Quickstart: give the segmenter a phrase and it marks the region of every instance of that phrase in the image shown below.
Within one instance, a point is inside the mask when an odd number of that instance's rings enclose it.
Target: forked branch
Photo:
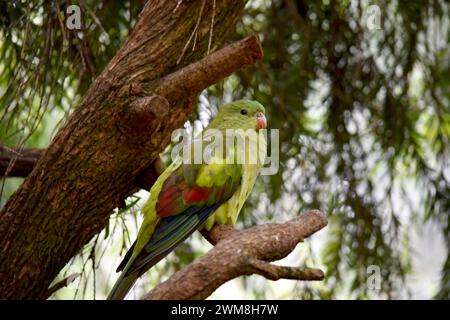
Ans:
[[[210,232],[203,231],[202,233],[215,247],[203,256],[176,273],[166,281],[160,284],[145,296],[144,300],[163,299],[205,299],[224,283],[230,280],[243,275],[259,274],[271,280],[285,279],[304,280],[309,281],[320,280],[324,279],[324,273],[318,269],[281,266],[269,263],[285,257],[294,250],[297,244],[307,237],[318,231],[327,225],[327,219],[324,213],[317,210],[310,210],[287,222],[262,225],[239,231],[233,229],[228,226],[214,226]]]

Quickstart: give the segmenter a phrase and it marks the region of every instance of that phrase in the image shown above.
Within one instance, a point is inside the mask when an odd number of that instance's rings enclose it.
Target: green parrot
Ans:
[[[259,130],[267,127],[264,108],[258,101],[240,100],[222,106],[214,118],[204,132],[219,132],[225,137],[228,131],[257,133],[255,135],[245,134],[245,161],[236,161],[239,148],[236,144],[218,156],[213,155],[208,163],[195,164],[195,161],[183,161],[184,157],[179,157],[160,175],[150,191],[150,196],[143,208],[144,219],[136,239],[116,271],[123,271],[109,294],[108,299],[123,299],[138,278],[167,255],[196,230],[203,228],[210,230],[214,224],[235,224],[240,211],[253,188],[256,179],[263,165],[266,154],[266,140]],[[249,155],[258,154],[257,161],[249,161]],[[210,138],[205,134],[201,139],[202,146]]]

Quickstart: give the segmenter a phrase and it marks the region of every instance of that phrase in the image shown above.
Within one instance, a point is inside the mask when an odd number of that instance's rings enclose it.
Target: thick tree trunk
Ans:
[[[244,7],[245,1],[218,0],[214,1],[168,1],[160,0],[147,3],[138,22],[126,42],[102,73],[90,87],[84,98],[40,158],[32,172],[20,188],[10,199],[0,213],[0,299],[44,298],[49,285],[63,266],[97,233],[103,228],[111,212],[127,196],[136,191],[135,180],[139,173],[149,166],[169,141],[172,130],[183,125],[191,111],[200,90],[214,79],[208,79],[186,86],[177,82],[180,78],[167,75],[205,55],[209,46],[211,21],[214,14],[214,22],[211,49],[221,47],[228,31],[232,30]],[[220,75],[228,75],[229,70]]]

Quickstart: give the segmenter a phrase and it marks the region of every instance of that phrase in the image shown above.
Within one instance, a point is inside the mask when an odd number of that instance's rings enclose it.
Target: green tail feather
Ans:
[[[190,235],[202,225],[221,203],[208,207],[192,206],[182,214],[165,218],[160,221],[152,237],[144,249],[134,257],[133,254],[135,244],[130,248],[125,257],[117,269],[120,270],[126,265],[108,297],[109,300],[119,300],[124,298],[135,282],[137,278],[162,259],[168,254]]]
[[[131,274],[126,275],[126,270],[123,271],[114,286],[111,290],[107,298],[109,300],[123,300],[129,291],[132,286],[133,286],[139,275],[139,273],[135,272]]]

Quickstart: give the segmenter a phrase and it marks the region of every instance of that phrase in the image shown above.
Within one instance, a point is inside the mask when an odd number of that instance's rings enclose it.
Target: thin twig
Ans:
[[[262,260],[257,259],[253,259],[248,262],[253,268],[253,272],[271,280],[288,279],[300,280],[307,281],[315,281],[324,279],[324,274],[322,270],[313,268],[304,268],[304,269],[296,267],[282,266],[272,264]]]
[[[180,56],[178,59],[176,64],[178,65],[184,56],[189,45],[193,37],[195,36],[193,45],[192,50],[193,52],[195,49],[196,41],[198,28],[201,20],[202,15],[206,0],[203,0],[201,6],[198,18],[197,19],[196,24],[193,31],[190,36],[184,47]]]
[[[211,22],[210,29],[208,44],[207,55],[208,53],[209,55],[212,42],[213,31],[214,27],[215,12],[216,6],[216,0],[213,0],[213,6]]]

